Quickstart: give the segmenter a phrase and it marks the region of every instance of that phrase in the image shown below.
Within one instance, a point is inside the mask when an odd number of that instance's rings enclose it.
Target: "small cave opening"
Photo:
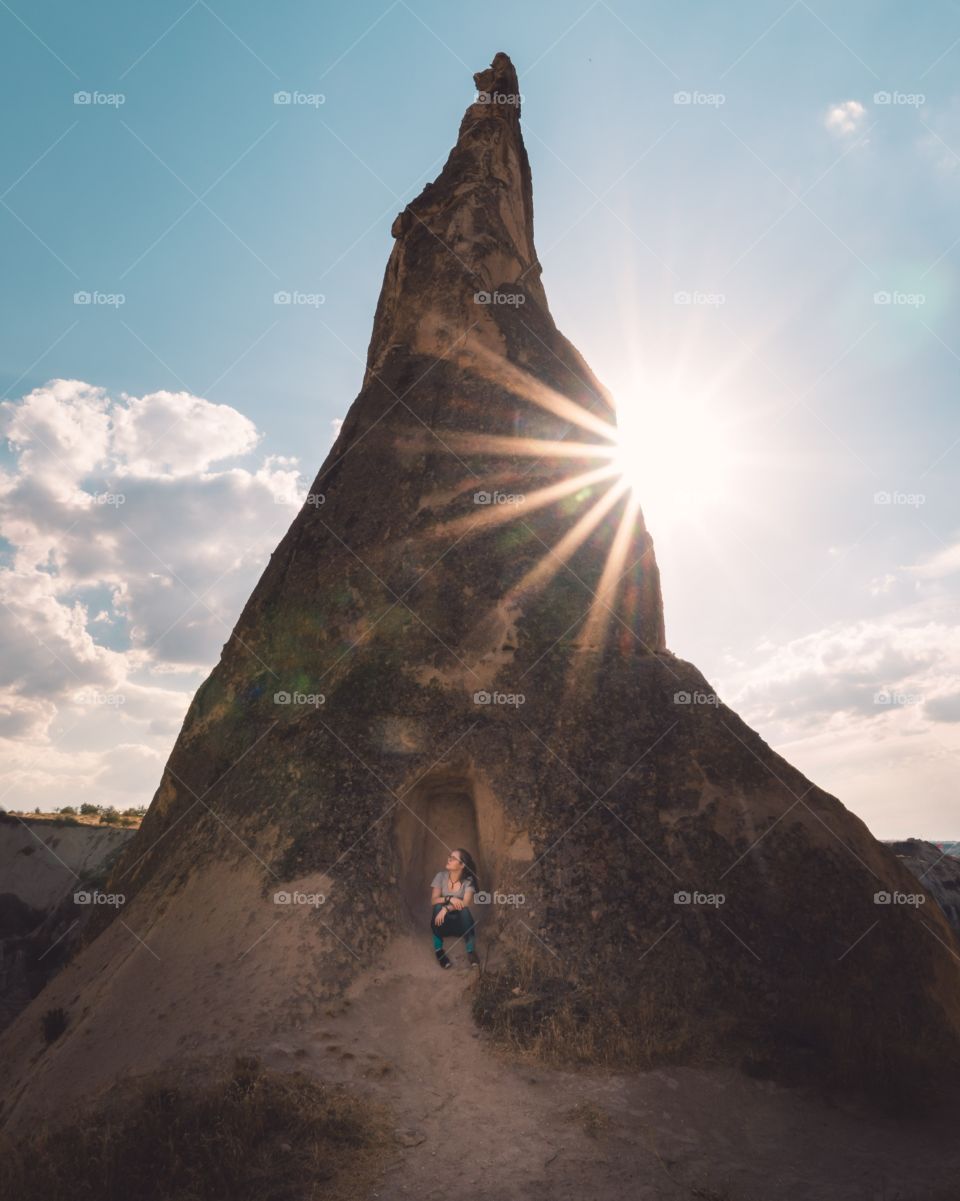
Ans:
[[[489,847],[485,855],[481,841],[473,774],[468,768],[442,765],[434,768],[404,796],[403,804],[397,806],[394,824],[394,835],[402,905],[405,918],[419,931],[430,924],[430,884],[437,872],[443,870],[450,850],[463,847],[474,857],[482,889],[489,887],[487,872],[493,848]]]

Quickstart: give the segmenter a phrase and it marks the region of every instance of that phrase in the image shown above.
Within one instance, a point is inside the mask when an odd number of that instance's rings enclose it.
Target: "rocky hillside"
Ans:
[[[105,883],[109,867],[134,831],[78,823],[72,824],[0,815],[0,990],[0,1026],[6,1026],[60,968],[79,945],[81,933],[95,908],[94,891]]]
[[[956,932],[960,934],[960,860],[940,845],[918,839],[909,839],[888,843],[892,850],[917,879],[923,893],[931,898],[941,908]],[[943,844],[947,846],[955,846],[958,844]]]

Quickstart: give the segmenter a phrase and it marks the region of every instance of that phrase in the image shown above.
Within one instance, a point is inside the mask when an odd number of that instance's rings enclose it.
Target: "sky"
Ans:
[[[249,593],[296,512],[358,389],[395,215],[440,171],[474,91],[472,75],[505,50],[520,74],[523,131],[533,171],[536,242],[553,318],[615,395],[661,569],[668,641],[779,752],[858,814],[878,837],[960,838],[956,783],[960,740],[960,409],[957,399],[960,232],[960,10],[948,3],[654,3],[595,0],[457,5],[436,1],[115,3],[0,2],[0,93],[9,119],[0,134],[0,239],[7,280],[0,348],[0,628],[0,803],[8,808],[149,804],[193,693],[211,671]]]

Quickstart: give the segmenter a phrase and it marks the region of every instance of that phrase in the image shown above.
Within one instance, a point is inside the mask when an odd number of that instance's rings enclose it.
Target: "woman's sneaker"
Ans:
[[[452,968],[452,963],[446,954],[442,949],[437,949],[435,954],[437,961],[442,968]]]
[[[471,966],[479,968],[480,966],[480,961],[478,956],[474,950],[472,950],[467,953],[468,960]]]

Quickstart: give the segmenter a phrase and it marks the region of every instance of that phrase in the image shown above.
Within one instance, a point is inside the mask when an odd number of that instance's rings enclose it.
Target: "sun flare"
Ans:
[[[731,498],[734,449],[729,428],[717,415],[718,405],[714,396],[707,400],[694,394],[666,388],[654,393],[620,395],[617,406],[617,439],[613,463],[631,489],[637,494],[649,525],[653,530],[681,521],[696,522]]]

